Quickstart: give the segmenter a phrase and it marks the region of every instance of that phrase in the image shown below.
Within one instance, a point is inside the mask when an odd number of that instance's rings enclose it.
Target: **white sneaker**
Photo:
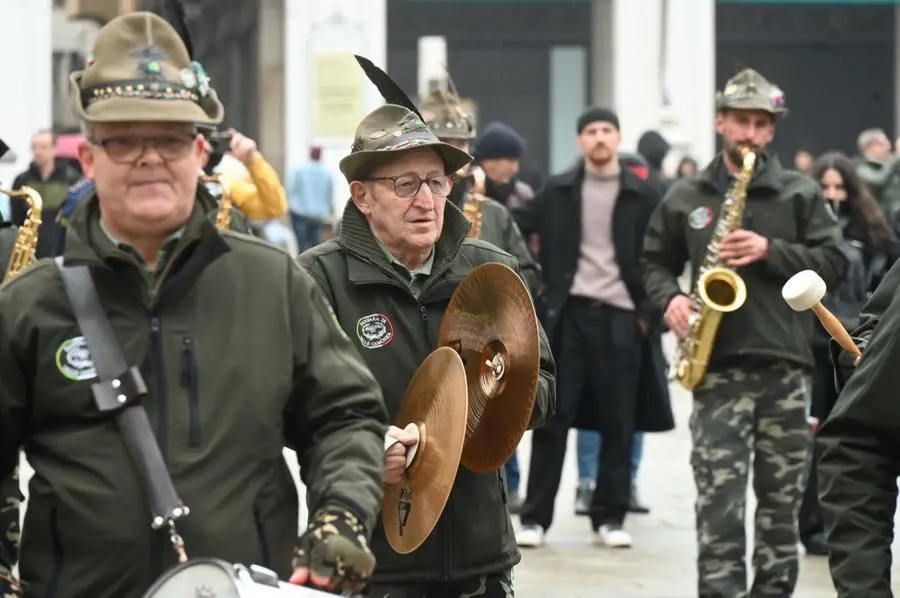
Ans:
[[[618,525],[603,525],[596,532],[598,542],[609,548],[631,548],[633,543],[632,536]]]
[[[538,525],[524,525],[516,533],[516,540],[519,547],[528,548],[535,548],[543,545],[545,533],[542,527]]]

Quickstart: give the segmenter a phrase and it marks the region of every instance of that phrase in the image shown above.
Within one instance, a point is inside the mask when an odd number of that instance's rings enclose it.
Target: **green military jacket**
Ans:
[[[463,215],[450,201],[446,203],[443,232],[435,248],[432,266],[424,281],[412,287],[400,267],[392,265],[376,241],[361,211],[351,202],[347,203],[338,237],[306,251],[298,258],[324,290],[342,326],[378,380],[392,421],[400,405],[407,386],[419,366],[436,347],[441,322],[453,292],[473,267],[492,261],[519,268],[514,258],[490,244],[466,238],[470,226]],[[418,550],[408,555],[397,554],[387,543],[381,523],[376,527],[372,546],[378,562],[373,579],[378,583],[435,580],[457,580],[511,568],[520,558],[506,506],[507,492],[503,470],[480,475],[460,466],[446,509],[432,534]],[[555,367],[545,334],[540,329],[541,373],[530,425],[539,426],[553,414],[555,407]]]
[[[896,262],[862,309],[860,325],[851,334],[864,355],[855,370],[852,366],[854,357],[834,346],[833,355],[842,388],[839,400],[817,434],[819,490],[823,521],[828,542],[831,574],[839,596],[849,598],[887,598],[891,596],[891,546],[894,536],[894,517],[897,501],[897,479],[900,474],[897,441],[900,436],[900,404],[897,400],[897,390],[900,386],[900,345],[897,340],[900,332],[900,262]]]
[[[794,312],[782,298],[781,291],[785,281],[798,272],[808,268],[817,271],[831,289],[839,286],[847,267],[847,260],[842,250],[842,231],[816,183],[805,175],[783,169],[776,157],[763,154],[759,159],[747,193],[742,227],[768,238],[768,257],[737,271],[747,286],[747,298],[742,308],[724,315],[714,344],[709,368],[740,365],[750,358],[780,359],[812,368],[813,361],[809,339],[812,332],[811,315]],[[695,177],[682,179],[674,184],[652,215],[645,234],[643,253],[644,277],[647,294],[660,310],[664,311],[671,299],[682,292],[677,280],[689,260],[694,274],[704,261],[730,180],[720,156]]]
[[[522,277],[535,297],[540,296],[542,280],[540,267],[534,259],[525,240],[507,208],[497,200],[487,197],[481,204],[482,216],[482,221],[479,239],[495,245],[517,259]],[[464,201],[472,201],[467,193]]]
[[[98,202],[93,195],[77,210],[70,229],[64,261],[90,265],[99,295],[127,362],[139,367],[150,391],[143,401],[176,488],[192,513],[178,523],[189,554],[268,566],[286,580],[298,531],[297,492],[281,452],[286,444],[297,450],[311,511],[334,501],[356,511],[372,528],[382,495],[385,407],[376,382],[336,323],[318,285],[282,250],[241,234],[216,231],[197,203],[182,235],[175,242],[158,276],[149,275],[134,254],[117,245],[100,229]],[[43,259],[0,288],[0,478],[12,473],[22,446],[34,470],[18,567],[28,596],[80,596],[138,598],[176,559],[165,532],[152,532],[146,496],[114,419],[97,411],[90,391],[97,374],[73,315],[56,263]]]

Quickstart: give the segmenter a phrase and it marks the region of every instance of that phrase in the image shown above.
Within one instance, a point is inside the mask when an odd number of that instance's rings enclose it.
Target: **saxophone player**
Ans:
[[[735,75],[717,95],[716,132],[722,139],[723,150],[699,174],[677,181],[654,212],[645,236],[643,255],[647,292],[660,310],[665,310],[665,322],[680,340],[690,334],[689,316],[699,308],[680,288],[677,279],[690,259],[694,286],[698,269],[720,264],[744,280],[747,296],[742,306],[722,317],[704,376],[694,389],[691,462],[697,491],[698,593],[699,598],[732,598],[792,595],[798,575],[797,515],[802,497],[809,442],[806,414],[811,392],[812,353],[808,342],[811,320],[792,311],[781,298],[781,288],[790,276],[803,269],[815,269],[831,287],[839,283],[848,265],[840,247],[841,230],[815,182],[804,175],[783,168],[775,155],[765,150],[774,137],[777,119],[786,113],[785,94],[753,69],[746,69]],[[757,502],[753,583],[748,593],[746,569],[745,500],[749,466],[752,461]],[[743,205],[743,218],[719,240],[713,234],[727,213],[725,195]],[[737,176],[749,178],[743,198],[732,194],[730,190]],[[751,178],[742,169],[746,149],[757,156]]]

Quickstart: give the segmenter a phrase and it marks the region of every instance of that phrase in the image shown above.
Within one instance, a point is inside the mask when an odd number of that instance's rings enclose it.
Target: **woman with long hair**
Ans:
[[[875,278],[882,270],[894,243],[894,236],[880,207],[857,174],[853,162],[846,156],[837,152],[830,152],[820,157],[813,163],[811,175],[820,186],[824,197],[841,223],[844,234],[843,248],[849,263],[846,279],[838,288],[830,289],[823,301],[849,329],[855,328],[859,314]],[[824,422],[837,399],[833,369],[829,348],[829,336],[817,325],[811,341],[816,365],[812,394],[811,417]],[[817,481],[814,457],[811,466],[807,489],[799,516],[799,533],[808,554],[828,555],[816,491]]]

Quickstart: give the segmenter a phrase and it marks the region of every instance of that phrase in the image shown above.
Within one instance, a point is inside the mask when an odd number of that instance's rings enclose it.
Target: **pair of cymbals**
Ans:
[[[538,324],[532,300],[526,286],[512,269],[499,263],[491,263],[477,267],[465,278],[452,297],[441,326],[439,346],[420,366],[407,388],[395,424],[418,435],[403,481],[386,485],[382,508],[382,518],[388,542],[401,555],[414,551],[427,539],[444,510],[460,463],[477,473],[496,471],[512,456],[527,428],[533,408],[538,381],[540,356]]]

